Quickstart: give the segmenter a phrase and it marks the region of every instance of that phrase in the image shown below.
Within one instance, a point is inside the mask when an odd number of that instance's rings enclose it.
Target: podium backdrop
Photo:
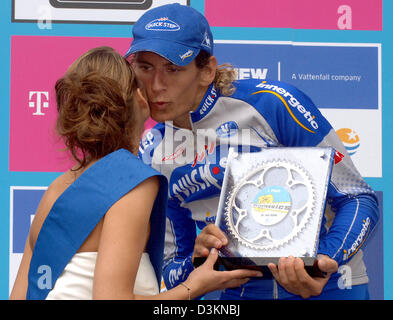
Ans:
[[[32,218],[42,195],[49,184],[62,172],[69,168],[71,162],[61,150],[63,146],[54,132],[56,113],[54,83],[79,55],[91,48],[103,45],[111,46],[124,55],[130,45],[132,25],[145,10],[163,4],[176,2],[194,7],[205,15],[210,22],[215,40],[215,53],[220,63],[230,62],[237,69],[239,78],[274,79],[292,83],[308,94],[332,124],[360,172],[377,193],[381,204],[381,220],[375,231],[370,235],[364,251],[370,279],[371,299],[393,299],[393,277],[389,267],[393,262],[392,243],[393,215],[393,162],[391,142],[393,134],[393,23],[388,14],[393,12],[393,1],[373,0],[190,0],[107,1],[101,4],[88,1],[26,0],[3,0],[0,16],[1,62],[0,85],[0,131],[0,200],[2,204],[0,231],[0,299],[7,299],[17,272]],[[155,122],[149,121],[146,126],[151,127]]]

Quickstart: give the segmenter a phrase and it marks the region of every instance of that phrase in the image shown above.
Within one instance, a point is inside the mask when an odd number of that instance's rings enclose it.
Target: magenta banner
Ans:
[[[244,0],[240,1],[236,0],[205,0],[205,13],[208,20],[212,26],[223,27],[252,27],[275,28],[314,29],[349,30],[367,30],[382,31],[382,0],[281,0]]]
[[[10,144],[9,163],[10,171],[26,171],[61,172],[70,168],[70,162],[65,153],[61,151],[64,147],[55,132],[55,124],[57,111],[54,87],[56,80],[62,76],[72,62],[83,53],[91,48],[105,45],[112,47],[123,54],[128,48],[131,39],[121,38],[100,38],[78,37],[44,36],[12,36],[11,41],[11,94],[10,117]]]

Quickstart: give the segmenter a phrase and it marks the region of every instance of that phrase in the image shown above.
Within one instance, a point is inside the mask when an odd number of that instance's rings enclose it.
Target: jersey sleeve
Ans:
[[[291,85],[276,81],[265,81],[256,86],[250,96],[249,103],[253,105],[272,128],[280,146],[290,147],[299,146],[333,147],[335,151],[335,163],[333,168],[327,196],[327,210],[332,218],[330,222],[325,221],[321,233],[318,253],[327,255],[334,259],[340,264],[348,262],[365,243],[368,236],[375,226],[379,218],[378,202],[374,192],[361,176],[333,128],[306,94]]]
[[[192,256],[196,234],[196,225],[194,220],[192,219],[190,210],[180,206],[180,201],[176,198],[169,197],[167,207],[164,255],[163,271],[162,275],[166,288],[170,289],[176,286],[181,282],[185,281],[194,268],[192,261]],[[151,166],[161,172],[161,161],[154,161],[162,159],[159,156],[157,159],[157,151],[160,155],[160,149],[165,133],[165,124],[159,122],[155,127],[148,131],[144,134],[139,147],[139,158],[146,164]]]
[[[168,201],[167,216],[167,222],[165,240],[163,276],[166,288],[170,289],[176,286],[180,283],[186,280],[188,276],[194,269],[192,261],[192,256],[196,235],[196,225],[191,216],[191,212],[187,209],[179,206],[179,202],[172,199]]]
[[[285,83],[277,81],[268,82],[264,81],[253,88],[248,95],[246,101],[253,106],[267,122],[273,131],[280,145],[289,147],[294,146],[317,146],[330,131],[332,128],[330,124],[324,117],[308,96],[295,87]]]
[[[326,215],[327,218],[331,217],[330,221],[326,220],[324,227],[322,228],[318,253],[327,255],[335,260],[340,264],[347,263],[364,245],[379,219],[379,214],[378,201],[375,193],[369,185],[363,179],[353,163],[351,158],[333,129],[320,143],[321,146],[334,146],[336,153],[330,183],[328,187]]]
[[[138,158],[148,165],[154,167],[153,160],[154,152],[158,145],[160,145],[163,139],[165,132],[165,124],[159,123],[149,130],[144,133],[139,145],[138,154]],[[158,169],[160,168],[155,168]]]

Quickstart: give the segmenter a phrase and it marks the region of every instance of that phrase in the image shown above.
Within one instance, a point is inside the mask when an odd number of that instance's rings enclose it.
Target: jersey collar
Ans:
[[[201,102],[198,108],[194,111],[190,113],[192,123],[193,122],[197,122],[203,119],[213,108],[220,95],[218,90],[215,87],[213,83],[208,87],[208,88],[204,97],[201,101]]]

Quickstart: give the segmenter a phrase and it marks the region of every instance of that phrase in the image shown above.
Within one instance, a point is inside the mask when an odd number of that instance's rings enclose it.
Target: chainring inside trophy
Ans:
[[[289,243],[299,235],[310,219],[315,205],[315,189],[312,179],[305,169],[293,162],[278,159],[260,163],[248,171],[233,188],[226,199],[224,217],[226,225],[233,238],[246,247],[259,250],[272,250]]]

